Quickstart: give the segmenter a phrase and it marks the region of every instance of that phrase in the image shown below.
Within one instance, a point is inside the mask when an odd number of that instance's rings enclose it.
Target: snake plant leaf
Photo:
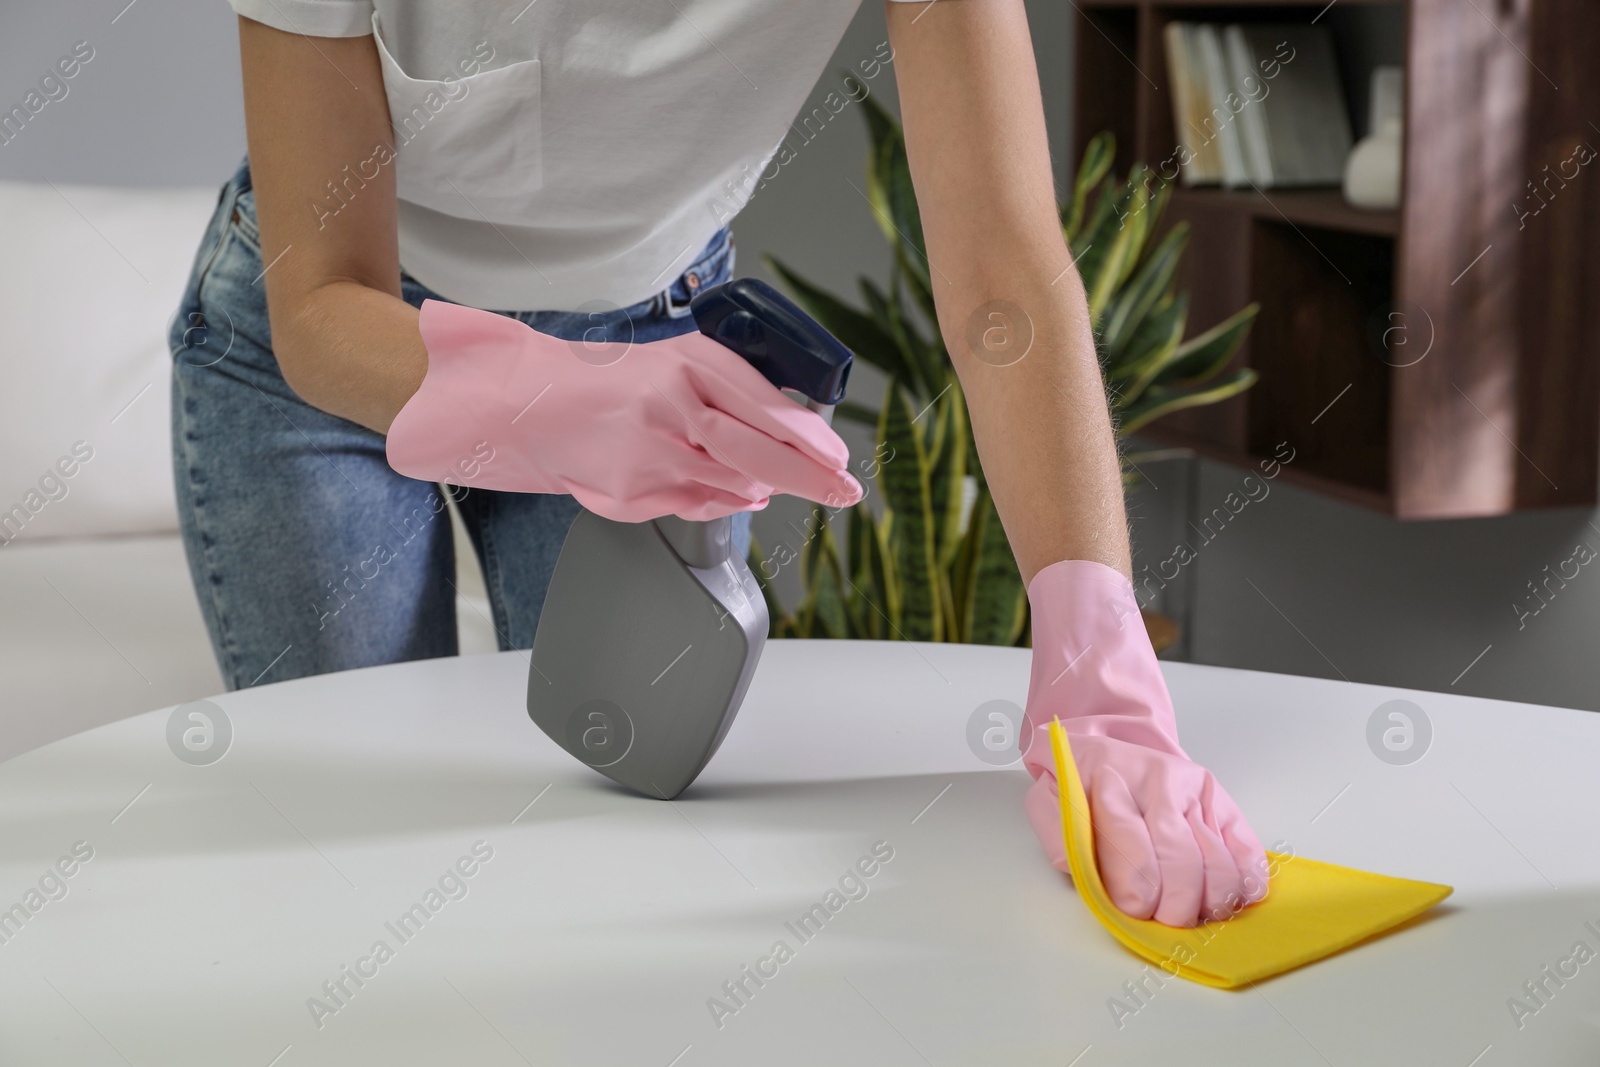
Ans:
[[[841,592],[843,571],[839,558],[837,547],[826,512],[821,511],[821,524],[814,536],[818,546],[811,556],[814,571],[808,576],[813,595],[807,598],[814,608],[811,635],[839,639],[847,637],[850,626]]]
[[[1109,203],[1109,208],[1103,212],[1098,206],[1090,227],[1084,235],[1085,247],[1077,260],[1078,272],[1085,288],[1092,320],[1097,334],[1105,304],[1111,294],[1137,239],[1137,228],[1123,224],[1137,191],[1136,187],[1129,183],[1118,187],[1108,185],[1102,204]]]
[[[945,635],[944,640],[954,641],[959,639],[950,635],[959,633],[960,623],[955,610],[951,574],[947,568],[941,567],[936,572],[940,590],[939,601],[942,613],[941,632]]]
[[[1102,221],[1098,230],[1100,247],[1105,248],[1105,255],[1090,264],[1086,272],[1080,264],[1080,273],[1085,285],[1091,317],[1098,335],[1107,304],[1125,282],[1137,263],[1142,250],[1148,219],[1146,210],[1150,197],[1149,183],[1143,179],[1143,168],[1138,168],[1117,197],[1117,210],[1114,218]]]
[[[1186,222],[1179,222],[1151,252],[1132,280],[1109,303],[1102,325],[1100,341],[1107,367],[1115,365],[1136,329],[1161,299],[1170,292],[1176,272],[1190,235],[1190,228]]]
[[[939,641],[943,620],[938,602],[939,588],[936,578],[935,526],[932,510],[929,460],[921,433],[912,422],[916,415],[910,397],[896,385],[891,384],[879,425],[878,445],[892,447],[894,458],[880,466],[879,477],[887,507],[891,509],[895,535],[891,541],[896,579],[900,587],[900,609],[899,628],[906,639]]]
[[[860,290],[871,315],[886,324],[893,349],[898,357],[899,372],[887,372],[892,380],[899,381],[916,395],[931,397],[932,394],[920,354],[914,347],[913,341],[900,317],[898,299],[893,300],[869,278],[862,276],[859,280]],[[891,267],[891,285],[897,285],[897,279],[901,276],[897,267]]]
[[[1188,388],[1181,386],[1152,385],[1142,397],[1124,411],[1119,431],[1124,434],[1132,434],[1154,420],[1184,408],[1213,404],[1237,395],[1252,386],[1259,376],[1252,368],[1241,368],[1212,384],[1199,388]]]
[[[926,262],[924,239],[901,128],[870,95],[864,101],[874,140],[874,150],[870,156],[867,177],[867,195],[880,229],[892,246],[905,241],[916,254],[918,264]]]
[[[1156,187],[1146,211],[1148,216],[1149,224],[1147,232],[1153,234],[1158,230],[1160,222],[1169,203],[1173,188],[1172,183],[1164,178],[1157,178]]]
[[[817,567],[816,555],[820,551],[822,543],[821,536],[827,525],[828,515],[821,505],[812,504],[807,512],[803,525],[798,527],[791,521],[789,525],[790,532],[800,534],[802,539],[798,559],[802,584],[807,586]]]
[[[864,105],[862,112],[867,123],[871,146],[869,159],[876,159],[879,151],[884,143],[897,137],[903,136],[897,119],[884,108],[878,100],[869,95],[860,101]]]
[[[846,419],[863,425],[875,427],[879,417],[879,411],[868,405],[852,400],[846,399],[837,404],[834,409],[835,417]]]
[[[897,235],[902,239],[895,246],[905,250],[905,268],[909,277],[918,280],[925,288],[929,283],[930,265],[927,256],[921,220],[903,142],[898,142],[891,147],[886,161],[889,204]]]
[[[976,548],[976,557],[968,578],[966,633],[970,642],[980,644],[1013,645],[1021,633],[1027,601],[1024,586],[991,495],[986,489],[981,491],[974,507],[972,533]]]
[[[947,573],[960,546],[964,490],[967,473],[967,462],[971,449],[971,434],[964,397],[955,374],[951,373],[946,391],[939,400],[933,415],[941,429],[930,480],[932,513],[935,521],[935,538],[937,565],[941,575]]]
[[[877,367],[890,377],[905,375],[905,367],[894,338],[880,325],[881,319],[861,312],[810,282],[769,254],[762,261],[782,282],[799,305],[859,358]]]
[[[866,194],[875,222],[891,246],[898,244],[901,239],[895,227],[884,170],[886,157],[893,152],[893,143],[902,136],[898,128],[869,95],[865,102],[869,105],[865,109],[873,139],[872,148],[868,155],[866,178]]]
[[[978,538],[975,534],[976,517],[974,516],[960,540],[949,571],[953,614],[956,620],[956,630],[947,635],[947,639],[971,644],[970,625],[970,605],[975,586],[972,574],[977,552]]]
[[[1109,252],[1110,236],[1114,231],[1119,213],[1119,201],[1123,191],[1113,182],[1107,182],[1101,189],[1094,206],[1082,227],[1068,247],[1086,288],[1091,274],[1097,275],[1099,265]]]
[[[1126,354],[1120,362],[1109,369],[1107,377],[1118,395],[1118,408],[1124,407],[1136,401],[1145,388],[1155,379],[1164,365],[1178,350],[1187,321],[1188,301],[1187,294],[1181,294],[1173,299],[1160,303],[1137,330],[1128,345]]]
[[[872,623],[874,616],[871,608],[863,596],[859,595],[853,587],[841,591],[848,627],[847,636],[852,639],[865,640],[877,639],[877,634],[873,632]],[[844,579],[848,584],[850,579]]]
[[[795,636],[805,638],[813,637],[816,624],[817,593],[815,587],[815,579],[818,569],[812,558],[816,550],[816,537],[807,535],[801,542],[797,557],[800,584],[804,594],[801,603],[794,614],[793,625]],[[816,510],[814,506],[807,514],[806,523],[813,524],[816,518]],[[809,525],[809,530],[814,531],[817,527]]]
[[[946,350],[938,320],[938,314],[928,274],[916,265],[911,254],[901,245],[896,245],[895,255],[901,260],[901,269],[916,304],[932,331],[932,340],[928,348],[940,365],[947,362]]]
[[[1064,233],[1068,243],[1072,245],[1082,223],[1085,209],[1090,193],[1110,172],[1115,156],[1115,139],[1113,134],[1107,131],[1094,136],[1085,147],[1070,202],[1062,206],[1061,216]]]
[[[893,537],[893,514],[887,510],[882,519],[871,524],[872,542],[869,563],[873,570],[873,581],[879,600],[868,602],[881,622],[880,637],[886,638],[899,636],[898,626],[901,615],[901,588],[894,564]]]
[[[875,521],[871,509],[866,507],[853,507],[848,510],[846,533],[851,581],[863,595],[869,595],[875,582],[870,559],[872,532],[869,527]]]
[[[890,266],[890,285],[886,295],[886,305],[891,318],[891,324],[904,342],[904,349],[917,368],[918,378],[926,384],[926,392],[920,397],[924,404],[932,401],[945,378],[946,370],[950,365],[948,356],[942,346],[926,340],[917,326],[906,313],[901,295],[904,287],[901,283],[905,276],[907,257],[898,255]]]
[[[1144,259],[1148,239],[1154,231],[1155,215],[1153,206],[1158,183],[1154,182],[1151,169],[1141,163],[1131,169],[1128,182],[1135,192],[1130,199],[1126,215],[1122,220],[1123,227],[1134,231],[1128,254],[1112,290],[1113,295],[1122,288]]]
[[[856,636],[867,639],[881,638],[883,630],[883,617],[875,606],[879,596],[872,555],[876,550],[875,520],[870,508],[863,506],[849,508],[846,530],[849,566],[850,571],[847,581],[850,588],[844,599]]]
[[[1220,324],[1180,345],[1162,371],[1161,380],[1163,384],[1198,384],[1208,380],[1220,372],[1234,356],[1242,344],[1259,311],[1259,304],[1253,303]]]
[[[941,403],[949,390],[948,385],[934,401],[918,408],[913,423],[922,437],[927,456],[930,473],[930,484],[941,460],[941,454],[946,438],[947,423],[943,415],[943,408]]]

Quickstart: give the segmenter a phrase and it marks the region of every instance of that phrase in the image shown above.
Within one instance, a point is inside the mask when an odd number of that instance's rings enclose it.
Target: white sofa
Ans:
[[[123,189],[0,181],[0,219],[7,220],[0,252],[0,760],[107,721],[217,693],[222,687],[190,582],[177,527],[168,440],[170,358],[165,338],[197,244],[216,201],[217,189]],[[496,646],[479,569],[457,521],[462,653],[492,651]]]

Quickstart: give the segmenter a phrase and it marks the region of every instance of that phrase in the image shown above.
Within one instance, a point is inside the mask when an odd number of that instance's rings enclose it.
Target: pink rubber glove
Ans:
[[[858,502],[863,489],[847,471],[848,449],[823,418],[790,400],[739,355],[698,332],[648,343],[572,342],[543,334],[510,317],[431,299],[421,305],[419,327],[430,360],[423,384],[394,419],[387,437],[386,456],[395,471],[419,479],[514,492],[572,494],[585,508],[615,521],[638,522],[670,514],[703,521],[765,506],[772,493],[789,493],[836,507]]]
[[[1059,716],[1081,775],[1095,831],[1097,866],[1114,903],[1129,915],[1181,928],[1226,915],[1267,895],[1267,861],[1262,846],[1235,803],[1208,770],[1193,762],[1179,746],[1173,707],[1129,579],[1097,561],[1066,560],[1041,569],[1028,585],[1034,654],[1024,726],[1024,764],[1035,779],[1026,796],[1025,811],[1053,866],[1068,873],[1048,725]]]

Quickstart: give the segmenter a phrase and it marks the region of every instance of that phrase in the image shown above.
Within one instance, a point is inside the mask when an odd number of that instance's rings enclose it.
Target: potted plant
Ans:
[[[768,255],[764,261],[805,309],[864,360],[887,374],[889,384],[880,410],[847,400],[835,414],[875,426],[877,449],[870,466],[883,500],[876,514],[867,499],[847,510],[845,554],[840,551],[826,507],[812,508],[799,558],[803,597],[793,610],[783,608],[769,582],[786,559],[768,558],[752,543],[750,566],[761,579],[772,620],[772,636],[929,640],[1008,645],[1028,643],[1027,596],[978,460],[962,392],[938,327],[918,213],[899,123],[872,98],[864,101],[873,145],[867,168],[868,195],[880,228],[895,252],[886,290],[864,276],[858,281],[863,307],[850,306]],[[1171,188],[1140,163],[1123,179],[1111,172],[1116,147],[1111,133],[1101,133],[1087,145],[1070,198],[1060,206],[1060,225],[1085,287],[1118,441],[1179,408],[1219,402],[1248,388],[1257,376],[1247,367],[1224,373],[1259,310],[1254,303],[1203,334],[1185,340],[1187,296],[1175,291],[1174,278],[1190,232],[1182,221],[1154,240]],[[1177,636],[1171,620],[1145,615],[1158,651]],[[1136,484],[1139,454],[1124,455],[1124,484]]]

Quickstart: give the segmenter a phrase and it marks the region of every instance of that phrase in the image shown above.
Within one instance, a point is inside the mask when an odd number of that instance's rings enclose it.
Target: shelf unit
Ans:
[[[1332,28],[1357,137],[1364,133],[1366,85],[1374,43],[1406,67],[1403,199],[1398,211],[1370,212],[1348,206],[1337,189],[1245,191],[1178,187],[1164,222],[1188,221],[1193,235],[1178,283],[1191,297],[1190,334],[1198,333],[1254,300],[1262,310],[1238,361],[1259,371],[1258,384],[1230,402],[1173,414],[1141,432],[1144,437],[1250,467],[1285,440],[1297,451],[1283,478],[1402,519],[1489,516],[1530,508],[1595,506],[1600,479],[1600,158],[1563,183],[1580,144],[1600,148],[1600,8],[1591,0],[1233,0],[1077,0],[1074,151],[1101,129],[1117,135],[1119,174],[1137,159],[1157,166],[1178,146],[1162,36],[1168,21],[1319,22]],[[1552,191],[1534,200],[1533,181]]]

